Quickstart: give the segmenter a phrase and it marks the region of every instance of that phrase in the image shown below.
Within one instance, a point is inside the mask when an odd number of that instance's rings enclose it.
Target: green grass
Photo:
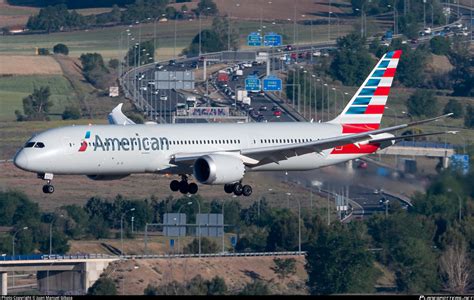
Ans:
[[[0,55],[13,54],[33,55],[36,47],[40,47],[52,49],[55,44],[64,43],[70,48],[70,56],[77,57],[86,52],[99,52],[107,59],[119,57],[118,49],[121,31],[123,41],[120,55],[125,55],[127,43],[125,30],[128,26],[117,26],[109,28],[47,34],[23,35],[0,36]],[[156,54],[156,59],[169,59],[173,54],[175,21],[170,21],[156,24],[157,42],[158,47]],[[176,26],[176,55],[189,45],[192,39],[199,31],[199,23],[196,19],[192,21],[177,21]],[[327,41],[327,25],[322,25],[296,25],[296,42]],[[239,39],[242,48],[246,48],[246,38],[249,33],[260,29],[260,21],[238,21],[230,24],[239,29]],[[269,22],[263,22],[264,32],[274,31],[288,37],[282,41],[286,44],[293,44],[293,24],[289,23],[273,25]],[[148,23],[141,26],[141,41],[149,40],[154,38],[154,23]],[[344,35],[353,29],[351,25],[341,25],[337,31],[337,26],[333,26],[331,35],[333,40],[337,34]],[[130,45],[138,40],[139,28],[135,25],[131,30],[132,36],[136,37],[135,41],[130,41]],[[211,20],[202,19],[202,29],[210,28]]]
[[[58,75],[47,75],[43,76],[36,75],[32,76],[22,76],[0,77],[0,105],[2,109],[0,111],[0,121],[8,121],[15,120],[15,116],[14,111],[17,110],[23,111],[22,99],[32,93],[35,87],[38,88],[42,86],[49,86],[51,93],[51,99],[54,105],[52,107],[50,113],[55,114],[61,114],[66,106],[71,103],[71,102],[74,97],[74,93],[71,86],[65,77]]]

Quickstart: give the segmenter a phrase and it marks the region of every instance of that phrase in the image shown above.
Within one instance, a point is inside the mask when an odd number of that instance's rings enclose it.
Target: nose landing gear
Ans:
[[[250,196],[252,193],[252,187],[249,185],[243,185],[239,182],[232,184],[225,184],[224,187],[224,191],[229,194],[234,193],[234,195],[239,196],[243,195],[246,196]]]
[[[188,183],[188,177],[185,175],[181,175],[182,179],[181,181],[173,180],[170,184],[170,189],[174,192],[180,191],[183,194],[188,194],[186,193],[192,194],[196,194],[198,191],[198,185],[195,183]]]
[[[38,178],[40,178],[47,181],[47,184],[44,185],[42,189],[43,193],[50,194],[52,194],[54,191],[55,190],[53,185],[51,183],[53,178],[53,174],[51,173],[46,173],[42,174],[38,174]]]

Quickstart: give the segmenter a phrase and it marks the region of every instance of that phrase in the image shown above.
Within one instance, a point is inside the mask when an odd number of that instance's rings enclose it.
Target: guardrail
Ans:
[[[119,255],[97,254],[88,254],[66,255],[55,255],[57,254],[47,255],[36,254],[28,255],[2,256],[0,259],[0,265],[2,262],[23,261],[37,261],[62,260],[67,261],[69,260],[88,259],[156,259],[173,258],[214,257],[246,257],[269,256],[286,256],[291,255],[295,256],[306,255],[306,251],[279,251],[277,252],[227,252],[221,253],[199,254],[166,254],[144,255]]]

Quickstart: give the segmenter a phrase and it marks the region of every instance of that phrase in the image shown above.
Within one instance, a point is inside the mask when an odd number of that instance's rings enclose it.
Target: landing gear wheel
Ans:
[[[229,194],[233,193],[234,189],[234,184],[225,184],[224,187],[224,191]]]
[[[180,187],[180,182],[176,180],[172,180],[174,181],[171,181],[170,185],[170,189],[174,192],[178,191]]]
[[[236,183],[233,188],[233,191],[236,196],[238,196],[242,195],[243,192],[243,188],[241,184],[240,183]]]
[[[252,193],[252,187],[248,185],[244,185],[242,188],[242,194],[245,196],[250,196]]]
[[[182,181],[180,182],[179,183],[179,191],[183,194],[187,194],[189,190],[189,186],[187,182],[188,181]]]
[[[42,189],[44,193],[51,194],[54,192],[54,186],[50,185],[51,184],[47,184],[45,185],[44,185]]]
[[[188,190],[190,194],[196,194],[198,190],[198,185],[195,183],[190,183],[188,186]]]

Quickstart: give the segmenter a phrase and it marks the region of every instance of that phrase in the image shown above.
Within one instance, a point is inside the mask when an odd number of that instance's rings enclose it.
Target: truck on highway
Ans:
[[[219,71],[218,75],[217,76],[217,82],[221,84],[227,84],[229,80],[229,74],[225,71],[221,71],[223,70]]]
[[[251,105],[251,98],[247,96],[245,96],[244,98],[243,96],[242,105]]]
[[[235,75],[238,76],[243,76],[243,70],[239,69],[235,71]]]
[[[248,96],[248,94],[247,90],[242,90],[238,89],[236,95],[236,100],[237,102],[242,103],[244,99],[244,98]]]

